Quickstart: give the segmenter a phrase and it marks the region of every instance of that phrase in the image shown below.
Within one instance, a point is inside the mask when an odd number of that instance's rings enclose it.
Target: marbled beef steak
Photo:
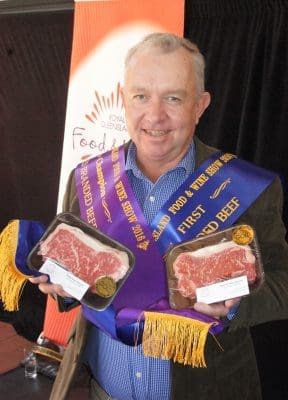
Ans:
[[[76,276],[86,282],[92,287],[98,278],[105,276],[112,277],[116,282],[125,276],[129,268],[129,261],[127,253],[102,243],[102,242],[84,233],[81,229],[61,222],[56,228],[45,240],[40,243],[40,249],[39,253],[45,258],[49,258],[57,262],[61,265],[66,268]]]
[[[241,276],[246,275],[249,284],[253,283],[256,279],[256,259],[251,248],[247,245],[239,245],[232,241],[228,241],[214,245],[207,246],[191,252],[183,252],[178,255],[174,261],[173,266],[174,273],[177,279],[178,289],[182,296],[194,299],[196,296],[196,288],[206,286],[224,280]]]

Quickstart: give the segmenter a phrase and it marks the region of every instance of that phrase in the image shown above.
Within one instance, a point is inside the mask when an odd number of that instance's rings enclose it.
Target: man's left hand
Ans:
[[[241,297],[237,297],[237,298],[225,300],[226,301],[211,304],[207,304],[202,302],[196,302],[193,307],[197,311],[212,317],[217,318],[221,318],[226,317],[229,312],[231,308],[240,303]]]

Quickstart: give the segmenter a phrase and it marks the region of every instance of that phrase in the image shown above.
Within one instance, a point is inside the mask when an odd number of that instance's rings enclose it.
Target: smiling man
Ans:
[[[128,144],[91,159],[86,166],[91,189],[91,201],[98,228],[130,248],[136,254],[136,264],[131,274],[107,310],[98,311],[82,303],[82,312],[76,322],[51,394],[51,400],[67,400],[81,367],[85,367],[90,379],[90,399],[147,400],[261,400],[261,390],[254,350],[249,327],[269,321],[288,318],[288,250],[282,218],[282,191],[279,178],[271,173],[226,153],[222,153],[200,141],[195,134],[196,126],[210,102],[210,95],[204,89],[204,59],[195,44],[169,33],[155,33],[148,36],[128,52],[125,67],[124,87],[122,91],[127,127],[131,140]],[[251,294],[211,304],[196,301],[190,309],[173,310],[169,302],[169,290],[167,286],[165,256],[171,245],[208,233],[219,211],[228,210],[223,218],[218,218],[216,228],[220,230],[235,224],[250,224],[257,233],[265,277],[264,283]],[[81,164],[70,174],[63,208],[87,220],[88,210],[85,206],[85,194],[81,188]],[[158,349],[165,344],[168,327],[175,326],[170,322],[175,320],[177,326],[168,354],[150,354],[146,347],[147,343],[159,343]],[[46,276],[31,279],[45,293],[68,297],[60,285],[48,283]],[[196,345],[197,339],[192,328],[196,325],[207,328],[203,343],[204,356]],[[103,198],[96,171],[100,164],[105,186],[105,198]],[[149,329],[152,318],[160,326],[164,318],[164,328],[160,333]],[[213,197],[211,189],[215,181],[222,189]],[[127,218],[127,204],[134,220]],[[220,198],[218,206],[214,206],[214,197]],[[237,207],[227,206],[237,199]],[[191,356],[184,360],[180,351]],[[72,299],[66,299],[70,308]],[[199,353],[201,361],[195,361]]]
[[[203,77],[197,75],[197,63],[205,62],[195,46],[187,42],[187,48],[181,46],[173,49],[173,44],[168,43],[162,48],[150,46],[147,42],[147,48],[132,49],[126,60],[126,69],[123,92],[123,98],[128,132],[137,149],[137,163],[142,172],[154,183],[162,174],[175,167],[182,160],[191,144],[195,129],[201,116],[210,103],[210,96],[208,92],[204,92],[201,85]],[[198,60],[194,63],[193,58]]]

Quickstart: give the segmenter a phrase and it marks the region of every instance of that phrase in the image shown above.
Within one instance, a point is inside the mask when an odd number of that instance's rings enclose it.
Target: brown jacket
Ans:
[[[233,400],[261,400],[261,392],[255,356],[249,327],[273,320],[288,319],[288,246],[285,240],[285,228],[282,221],[282,193],[280,180],[277,178],[258,198],[240,218],[238,222],[251,224],[256,230],[265,273],[265,280],[261,288],[242,299],[237,314],[226,330],[215,338],[209,336],[206,344],[205,355],[208,368],[192,368],[176,363],[172,365],[172,399],[179,400]],[[69,345],[66,351],[54,384],[50,400],[60,400],[69,399],[69,392],[81,368],[81,355],[84,348],[90,324],[79,316],[72,330],[69,341]],[[79,214],[79,206],[72,173],[68,184],[64,204],[64,210]],[[205,145],[195,136],[196,154],[196,166],[198,166],[216,150]]]

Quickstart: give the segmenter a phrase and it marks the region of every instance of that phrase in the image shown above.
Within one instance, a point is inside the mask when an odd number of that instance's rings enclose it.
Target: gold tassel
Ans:
[[[145,312],[145,320],[142,343],[143,351],[145,356],[160,358],[195,367],[206,367],[204,352],[206,340],[209,330],[213,323],[207,323],[190,318],[171,314],[152,312]]]
[[[15,264],[15,260],[18,242],[19,224],[19,220],[11,220],[0,234],[0,298],[2,301],[6,311],[19,311],[19,300],[28,277],[20,272]]]

